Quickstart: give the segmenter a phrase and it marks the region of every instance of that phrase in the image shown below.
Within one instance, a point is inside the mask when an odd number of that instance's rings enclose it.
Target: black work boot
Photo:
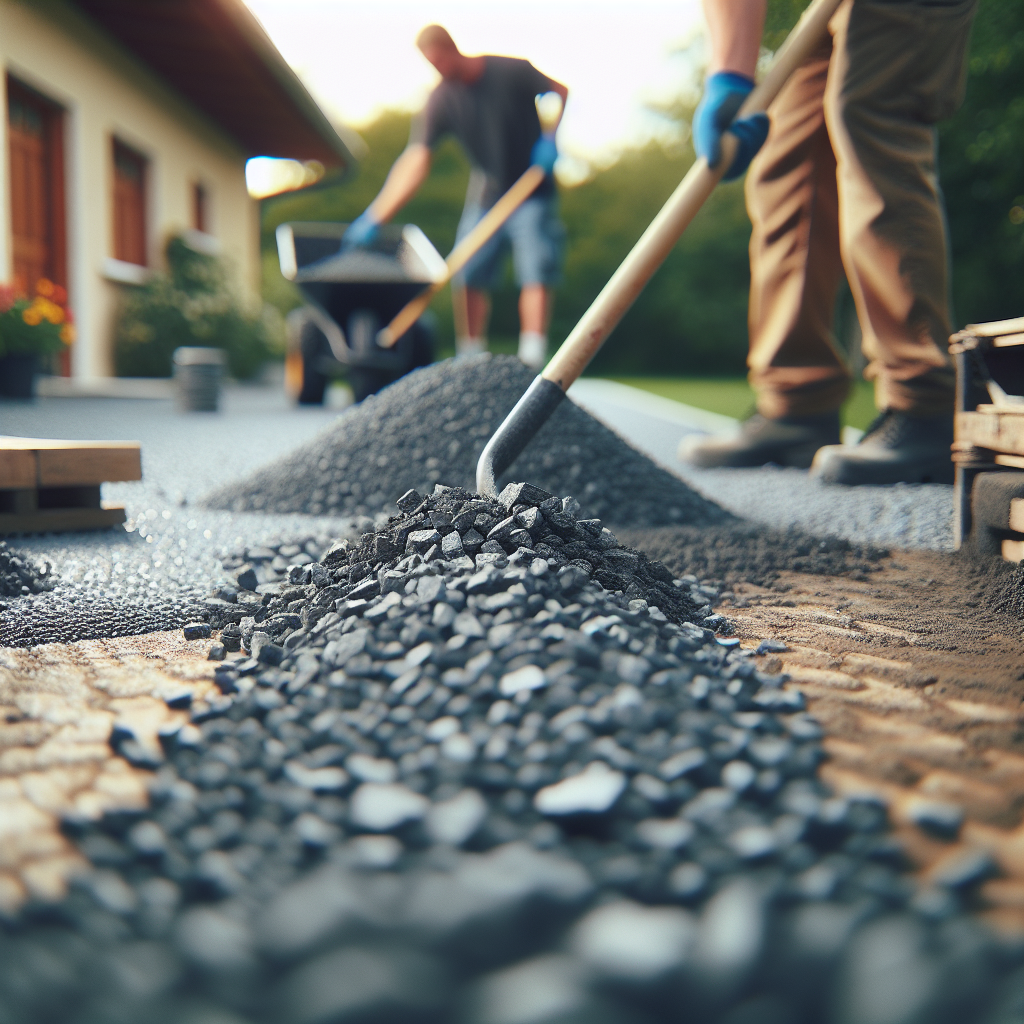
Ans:
[[[837,411],[812,416],[769,419],[756,412],[742,424],[740,434],[730,438],[699,436],[683,437],[677,453],[680,461],[699,468],[731,468],[754,467],[769,463],[808,469],[817,450],[823,446],[839,444],[839,415]]]
[[[951,414],[935,416],[915,416],[893,410],[885,410],[876,418],[860,441],[852,446],[838,445],[822,448],[815,456],[810,475],[823,482],[844,484],[953,483],[954,471],[950,449],[953,439],[953,418]]]

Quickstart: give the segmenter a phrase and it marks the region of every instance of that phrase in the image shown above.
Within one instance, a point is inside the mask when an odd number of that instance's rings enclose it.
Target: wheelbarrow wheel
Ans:
[[[299,405],[323,405],[328,382],[328,378],[313,367],[310,360],[303,361],[302,385],[297,400]]]
[[[434,335],[431,326],[422,319],[412,326],[406,336],[397,342],[406,356],[405,366],[399,370],[384,370],[354,366],[349,367],[347,377],[356,402],[360,402],[370,395],[376,393],[413,370],[432,363],[434,355]]]
[[[296,402],[301,405],[322,405],[329,380],[321,368],[324,358],[330,355],[330,346],[326,336],[307,309],[300,309],[290,313],[288,322],[291,351],[288,358],[298,362]]]
[[[352,367],[348,371],[347,378],[356,402],[360,402],[370,395],[376,393],[398,378],[393,373],[377,370]]]

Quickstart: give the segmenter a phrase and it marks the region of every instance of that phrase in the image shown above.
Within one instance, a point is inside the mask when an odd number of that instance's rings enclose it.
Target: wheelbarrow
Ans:
[[[430,364],[434,354],[434,337],[428,321],[423,317],[389,349],[378,344],[378,333],[412,299],[446,274],[445,262],[420,229],[413,225],[384,225],[373,245],[339,254],[339,243],[348,225],[343,223],[306,222],[280,224],[276,233],[281,274],[297,285],[308,304],[288,316],[289,351],[286,363],[286,384],[301,404],[322,404],[328,379],[345,374],[358,402],[419,366]]]

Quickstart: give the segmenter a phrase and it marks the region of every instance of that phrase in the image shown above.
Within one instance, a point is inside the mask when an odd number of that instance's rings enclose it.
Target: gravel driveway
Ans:
[[[105,484],[103,498],[125,503],[128,530],[18,538],[15,546],[52,563],[72,597],[129,602],[140,611],[139,628],[156,628],[145,617],[158,618],[188,599],[205,594],[221,576],[219,559],[243,546],[365,529],[369,520],[217,511],[195,507],[196,500],[219,484],[245,477],[259,467],[305,443],[338,419],[334,410],[292,408],[282,393],[274,388],[228,387],[220,414],[181,414],[170,401],[149,399],[41,398],[32,404],[6,403],[0,406],[0,431],[14,435],[142,441],[143,481]],[[801,471],[773,467],[751,470],[692,471],[674,459],[679,438],[696,430],[734,430],[732,421],[609,381],[585,378],[574,385],[570,397],[662,466],[737,514],[778,528],[798,527],[813,533],[834,533],[853,541],[904,548],[951,549],[951,488],[937,484],[853,489],[816,485]]]
[[[726,432],[736,429],[736,422],[612,381],[584,378],[572,385],[570,397],[659,464],[734,513],[776,528],[798,527],[812,534],[835,534],[853,542],[905,549],[953,550],[952,521],[952,485],[924,484],[850,488],[820,484],[810,480],[806,471],[772,466],[754,469],[699,470],[682,465],[675,457],[680,438],[695,432]]]

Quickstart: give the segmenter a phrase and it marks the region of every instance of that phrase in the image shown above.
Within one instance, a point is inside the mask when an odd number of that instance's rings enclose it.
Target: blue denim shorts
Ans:
[[[485,291],[493,290],[499,283],[504,266],[504,257],[511,246],[516,281],[520,287],[538,284],[553,286],[560,281],[565,241],[565,230],[558,216],[556,195],[527,199],[470,261],[457,278],[464,286]],[[486,209],[477,204],[466,205],[459,223],[456,240],[460,241],[484,216]]]

